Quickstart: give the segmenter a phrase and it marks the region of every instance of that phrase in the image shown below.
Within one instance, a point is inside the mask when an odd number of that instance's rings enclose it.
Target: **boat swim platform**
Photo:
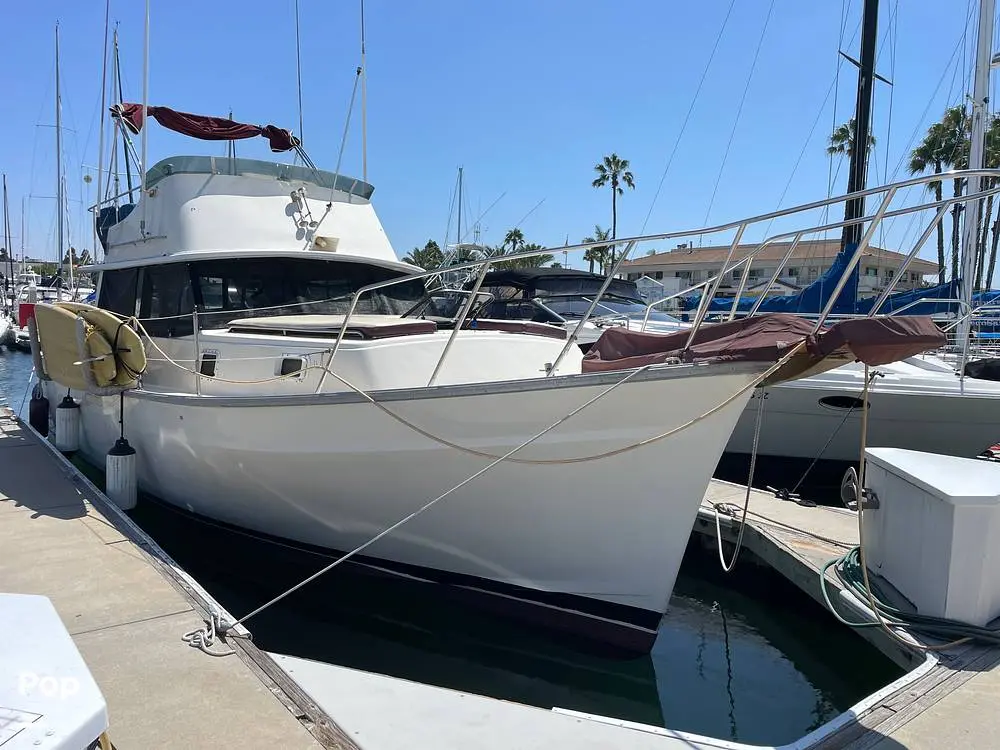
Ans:
[[[905,647],[878,626],[855,631],[909,673],[891,685],[861,702],[840,718],[840,726],[811,743],[795,744],[795,748],[869,750],[936,750],[941,748],[1000,749],[1000,652],[1000,647],[967,644],[929,655],[923,650]],[[743,539],[743,555],[736,564],[766,564],[826,608],[820,585],[820,571],[826,563],[858,545],[858,520],[855,511],[778,498],[774,493],[752,489]],[[716,508],[722,507],[719,521],[727,556],[731,560],[747,495],[747,487],[713,479],[698,514],[694,531],[702,535],[702,543],[716,548]],[[827,573],[828,590],[842,615],[853,621],[874,619],[869,607],[848,592],[831,568]],[[916,643],[931,646],[941,643],[907,633]]]
[[[260,650],[247,638],[231,636],[212,650],[233,649],[235,655],[215,659],[181,640],[181,634],[202,627],[212,613],[234,620],[148,536],[41,437],[6,412],[0,420],[0,590],[49,596],[109,704],[110,738],[117,748],[194,747],[388,749],[397,748],[544,748],[666,750],[752,747],[731,742],[559,709],[543,709]],[[1000,649],[962,647],[930,659],[903,647],[875,628],[860,632],[910,673],[785,749],[1000,748],[1000,717],[994,709],[1000,699]],[[808,507],[753,490],[741,565],[765,563],[819,600],[819,568],[857,542],[856,514],[836,508]],[[746,487],[713,480],[693,530],[715,545],[715,504],[724,503],[741,512]],[[724,539],[731,542],[738,531],[738,518],[720,516]],[[831,592],[841,589],[830,573]]]

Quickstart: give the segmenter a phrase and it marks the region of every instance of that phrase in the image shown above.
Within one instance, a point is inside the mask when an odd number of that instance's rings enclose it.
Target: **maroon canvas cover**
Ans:
[[[630,331],[622,327],[607,328],[584,357],[583,372],[593,372],[626,369],[667,362],[730,361],[775,362],[804,341],[804,350],[780,372],[782,380],[794,379],[806,371],[815,372],[822,361],[828,359],[832,368],[846,360],[857,360],[873,366],[894,362],[945,345],[946,336],[930,317],[920,316],[861,318],[836,322],[813,335],[814,323],[791,314],[773,313],[723,323],[703,325],[688,347],[689,331],[661,334]]]
[[[262,126],[240,123],[227,118],[192,114],[158,106],[148,106],[147,111],[160,125],[174,131],[203,140],[238,140],[261,136],[268,138],[272,152],[282,152],[290,150],[300,144],[290,131],[272,125]],[[132,132],[137,134],[142,130],[144,120],[142,104],[124,103],[111,107],[111,115],[118,119]]]

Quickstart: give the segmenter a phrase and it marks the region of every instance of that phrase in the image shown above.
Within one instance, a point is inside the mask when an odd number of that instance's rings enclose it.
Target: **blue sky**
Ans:
[[[689,3],[645,0],[366,0],[368,52],[368,161],[376,208],[399,255],[430,238],[443,241],[459,165],[465,166],[466,226],[503,195],[482,220],[482,241],[495,244],[518,221],[528,241],[560,246],[610,224],[610,195],[590,187],[595,162],[612,150],[630,160],[637,186],[620,200],[619,236],[640,231],[675,143],[676,151],[646,230],[667,231],[737,218],[826,197],[830,165],[823,143],[835,123],[851,115],[856,79],[853,67],[844,63],[837,88],[834,84],[842,15],[847,10],[843,49],[857,57],[861,1],[737,0],[682,138],[678,136],[731,0]],[[70,194],[70,240],[78,247],[90,246],[90,231],[80,208],[88,192],[82,174],[96,165],[104,0],[35,0],[5,8],[5,40],[0,50],[5,118],[0,167],[8,176],[13,233],[18,236],[22,196],[28,208],[28,254],[54,258],[55,150],[53,130],[53,26],[61,22],[66,175]],[[149,102],[207,115],[234,112],[235,119],[298,128],[293,0],[246,0],[236,3],[152,0]],[[879,71],[895,81],[892,93],[883,83],[876,90],[877,177],[890,173],[946,105],[961,102],[970,75],[975,16],[972,0],[881,0]],[[305,147],[317,165],[334,168],[359,55],[359,0],[301,0]],[[119,21],[126,99],[141,100],[143,4],[140,0],[112,0],[112,19]],[[179,153],[224,154],[225,144],[192,141],[154,126],[149,137],[150,162]],[[342,171],[361,176],[360,110],[356,108]],[[270,158],[264,140],[239,144],[240,155]],[[747,76],[770,9],[770,16],[753,76]],[[836,191],[843,192],[848,165],[840,165]]]

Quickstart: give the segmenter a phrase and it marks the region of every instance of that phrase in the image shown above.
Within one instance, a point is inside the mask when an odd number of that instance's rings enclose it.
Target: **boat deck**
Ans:
[[[1000,748],[1000,714],[994,709],[1000,700],[1000,648],[966,645],[935,654],[930,662],[921,650],[905,648],[880,628],[858,629],[859,633],[904,668],[914,670],[910,682],[899,689],[881,691],[860,704],[856,715],[849,715],[839,728],[814,742],[795,745],[802,748],[868,750],[962,748]],[[845,509],[809,505],[778,499],[768,492],[752,490],[743,543],[746,549],[823,604],[818,575],[823,565],[858,544],[857,514]],[[707,492],[694,529],[706,536],[705,543],[716,544],[715,508],[721,503],[732,507],[720,519],[724,540],[735,541],[747,487],[715,480]],[[871,614],[846,592],[831,570],[828,580],[841,597],[837,604],[855,603],[855,611],[844,605],[843,614],[855,619]]]
[[[183,633],[202,627],[204,608],[196,589],[172,572],[149,544],[138,544],[130,537],[130,528],[107,505],[107,501],[70,472],[47,445],[5,413],[0,421],[0,592],[40,594],[49,597],[104,695],[108,706],[110,738],[117,748],[155,748],[166,747],[315,748],[322,747],[275,694],[239,656],[210,657],[180,640]]]

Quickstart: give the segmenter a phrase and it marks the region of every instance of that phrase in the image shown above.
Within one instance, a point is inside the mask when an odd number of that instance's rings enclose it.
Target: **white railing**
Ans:
[[[621,267],[640,243],[670,241],[732,231],[733,237],[720,271],[707,280],[666,296],[647,305],[642,325],[646,328],[651,310],[667,302],[700,289],[702,294],[688,338],[689,345],[708,316],[709,301],[713,300],[725,275],[737,269],[742,269],[739,288],[725,319],[732,320],[738,313],[737,307],[754,261],[763,250],[781,241],[789,241],[789,246],[749,314],[756,313],[798,245],[804,238],[855,225],[865,227],[863,234],[823,309],[815,318],[815,332],[828,320],[836,318],[831,313],[852,272],[857,266],[880,224],[886,219],[934,210],[934,216],[902,261],[892,283],[880,294],[868,316],[875,315],[895,288],[902,274],[922,248],[938,224],[953,205],[982,199],[1000,192],[1000,169],[958,171],[912,178],[907,180],[710,227],[629,237],[616,240],[614,244],[626,246],[608,271],[601,287],[591,300],[586,314],[577,321],[560,353],[549,369],[548,376],[555,375],[566,354],[576,343],[579,333],[591,318]],[[440,373],[456,339],[472,311],[487,273],[493,264],[560,252],[577,252],[608,245],[605,240],[486,257],[447,267],[407,275],[363,286],[353,293],[333,346],[325,360],[316,391],[321,391],[362,297],[378,290],[420,279],[439,277],[444,273],[467,271],[476,275],[472,289],[446,291],[468,295],[428,383],[433,385]],[[773,220],[825,209],[867,196],[882,196],[873,215],[850,220],[827,222],[768,236],[741,258],[734,257],[747,230]],[[945,179],[962,179],[975,176],[994,178],[985,182],[994,184],[971,194],[891,209],[892,200],[901,190]],[[897,315],[907,308],[889,313]]]

